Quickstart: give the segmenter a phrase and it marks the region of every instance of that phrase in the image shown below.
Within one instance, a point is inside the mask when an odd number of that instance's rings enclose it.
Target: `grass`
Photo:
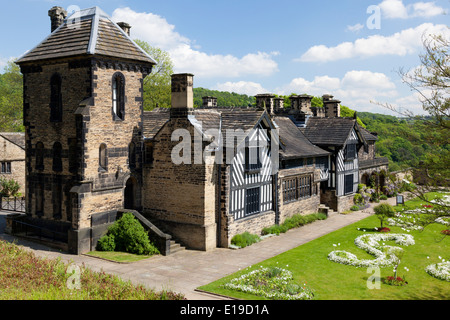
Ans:
[[[292,272],[296,282],[300,284],[306,283],[314,291],[316,300],[447,300],[450,296],[450,286],[449,282],[431,277],[425,270],[426,266],[440,262],[439,255],[447,261],[450,257],[449,237],[444,238],[440,232],[445,226],[438,224],[430,225],[422,231],[411,231],[407,232],[398,227],[390,226],[391,233],[404,233],[411,234],[415,240],[415,245],[404,247],[404,254],[399,267],[398,276],[405,277],[408,284],[400,287],[381,283],[381,289],[368,289],[367,280],[372,274],[365,268],[359,268],[330,261],[326,258],[330,252],[337,249],[351,252],[361,259],[369,259],[374,258],[364,251],[356,247],[354,243],[355,238],[365,232],[376,232],[374,228],[379,226],[379,220],[375,215],[367,218],[317,239],[246,269],[199,288],[199,289],[243,299],[264,299],[261,297],[223,288],[224,284],[234,278],[261,267],[279,267],[284,268]],[[393,267],[381,268],[381,278],[384,279],[393,275]],[[388,241],[386,245],[397,245]],[[409,271],[405,271],[404,267],[408,267]]]
[[[133,285],[130,281],[125,281],[116,276],[100,272],[95,272],[83,266],[79,267],[78,273],[69,270],[72,266],[64,263],[57,259],[46,259],[38,257],[31,252],[11,243],[0,241],[0,300],[7,300],[181,300],[185,296],[169,291],[156,292],[141,285]],[[74,284],[79,284],[79,289],[73,289]]]

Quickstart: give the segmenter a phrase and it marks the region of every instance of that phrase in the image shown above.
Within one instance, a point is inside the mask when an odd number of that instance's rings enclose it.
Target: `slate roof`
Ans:
[[[12,143],[15,144],[23,149],[25,149],[25,134],[20,132],[0,132],[0,136],[1,136]]]
[[[358,127],[361,133],[366,141],[374,141],[378,140],[378,137],[374,134],[370,132],[364,128],[358,125]]]
[[[76,12],[65,20],[65,22],[38,45],[18,59],[17,64],[35,61],[79,56],[90,55],[99,55],[113,58],[117,58],[155,65],[157,63],[144,51],[103,11],[98,7],[94,7]]]
[[[209,129],[221,130],[225,142],[226,130],[229,129],[234,130],[241,129],[243,133],[241,137],[236,135],[238,141],[242,140],[245,137],[249,130],[253,129],[264,114],[264,110],[240,108],[222,108],[204,109],[198,108],[194,110],[194,115],[190,117],[190,120],[203,134]],[[149,111],[144,111],[143,120],[143,134],[146,139],[153,139],[156,135],[170,118],[170,108],[160,108]]]
[[[311,157],[326,156],[330,153],[312,144],[300,130],[292,121],[289,117],[275,117],[274,121],[279,127],[280,142],[283,147],[280,151],[280,156],[284,159],[304,158]]]
[[[356,120],[352,118],[321,118],[313,117],[308,119],[307,123],[305,128],[301,128],[302,131],[311,143],[321,146],[343,146],[348,138],[351,131],[354,128],[358,129],[356,125]]]

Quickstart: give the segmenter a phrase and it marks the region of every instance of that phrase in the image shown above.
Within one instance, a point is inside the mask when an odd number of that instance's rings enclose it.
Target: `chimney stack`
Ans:
[[[283,110],[284,108],[284,98],[279,97],[274,99],[274,105],[273,109],[271,113],[272,114],[278,113],[278,112]]]
[[[56,6],[52,7],[48,12],[49,17],[50,15],[51,23],[51,32],[55,31],[57,28],[63,24],[65,19],[67,16],[67,12],[64,8]]]
[[[171,92],[171,101],[170,118],[187,118],[188,115],[193,114],[193,80],[194,74],[184,73],[182,74],[172,74]]]
[[[260,109],[264,109],[264,108],[269,111],[268,112],[272,113],[273,111],[274,105],[274,101],[275,95],[271,94],[259,94],[255,96],[256,100],[256,107]]]
[[[298,99],[299,110],[305,114],[310,115],[312,115],[311,106],[312,96],[305,94],[303,94],[298,96],[297,95]]]
[[[206,97],[202,97],[203,103],[203,107],[217,107],[217,99],[216,97],[208,96],[204,96]]]
[[[334,99],[333,100],[333,96],[329,94],[326,94],[322,96],[323,103],[325,111],[325,117],[333,118],[334,117],[340,117],[340,103],[341,101]]]
[[[118,22],[117,24],[129,37],[130,35],[130,33],[131,25],[127,24],[129,23],[123,22]]]

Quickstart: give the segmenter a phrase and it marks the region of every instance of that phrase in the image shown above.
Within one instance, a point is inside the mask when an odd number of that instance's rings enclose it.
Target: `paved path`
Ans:
[[[117,274],[121,278],[145,285],[156,290],[168,289],[182,293],[190,300],[215,300],[224,298],[195,291],[197,287],[207,284],[237,271],[265,260],[317,238],[367,217],[373,214],[372,206],[364,211],[354,212],[346,215],[338,214],[331,215],[328,219],[316,222],[287,232],[278,236],[271,237],[245,248],[237,250],[218,248],[207,252],[188,250],[181,251],[168,256],[158,256],[132,263],[115,263],[83,255],[73,255],[62,253],[44,246],[13,237],[4,233],[4,218],[8,213],[0,211],[0,239],[11,241],[16,240],[17,244],[34,251],[39,256],[54,258],[59,257],[68,262],[82,264],[95,271],[103,271],[107,273]],[[390,198],[387,202],[395,202],[395,198]]]

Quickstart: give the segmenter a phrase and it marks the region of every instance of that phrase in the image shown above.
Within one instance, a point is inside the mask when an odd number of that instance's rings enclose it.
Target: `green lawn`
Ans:
[[[260,267],[277,266],[290,270],[294,276],[294,280],[301,285],[305,282],[315,293],[314,300],[399,300],[420,299],[433,300],[450,299],[450,282],[434,278],[425,271],[426,266],[441,262],[440,256],[447,261],[450,259],[450,237],[443,238],[440,231],[449,227],[439,224],[432,224],[423,231],[405,231],[398,227],[389,226],[391,233],[402,233],[411,234],[415,240],[415,244],[411,246],[400,246],[405,250],[399,269],[398,276],[405,277],[408,284],[400,287],[392,286],[382,283],[380,289],[367,289],[367,279],[373,274],[367,272],[367,268],[359,268],[334,262],[327,259],[328,254],[334,250],[343,250],[353,253],[360,259],[372,259],[372,256],[355,246],[354,241],[356,237],[367,232],[374,233],[373,229],[381,224],[376,216],[372,216],[324,236],[251,267],[207,285],[199,288],[199,289],[243,299],[261,299],[261,297],[236,291],[224,289],[222,286],[231,279]],[[381,279],[393,275],[393,267],[382,267],[381,272]],[[387,245],[399,246],[390,240]],[[405,271],[404,267],[408,267],[409,271]]]

